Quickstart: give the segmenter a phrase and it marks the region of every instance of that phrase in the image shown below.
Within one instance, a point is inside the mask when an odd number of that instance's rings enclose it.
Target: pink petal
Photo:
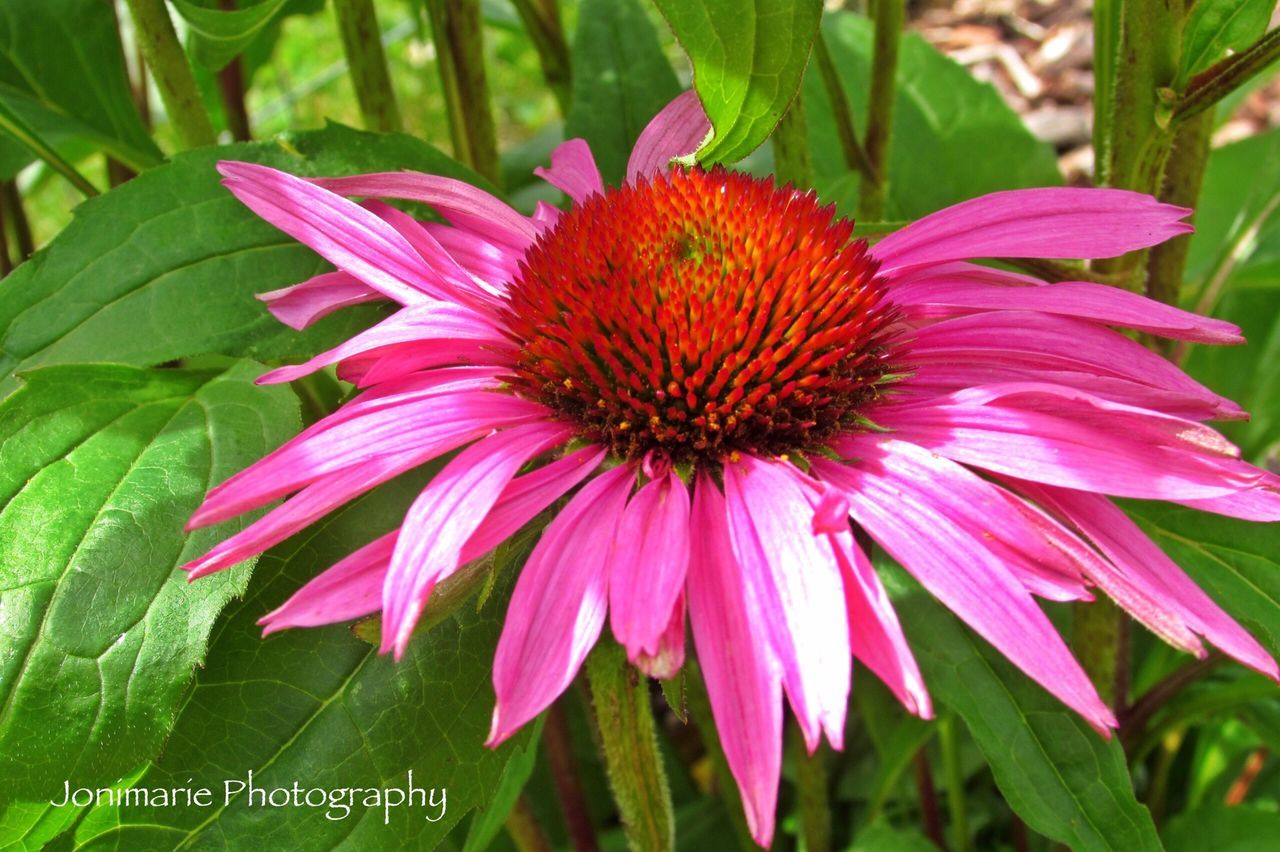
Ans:
[[[451,364],[506,365],[512,361],[513,345],[489,320],[467,307],[440,301],[430,301],[403,308],[387,319],[360,333],[334,348],[315,356],[302,364],[278,368],[262,375],[256,383],[269,384],[293,381],[332,364],[361,355],[370,356],[393,346],[411,346],[418,369]]]
[[[418,254],[397,232],[374,214],[343,198],[289,174],[256,164],[221,161],[217,167],[225,177],[224,184],[242,202],[266,221],[314,250],[328,261],[389,298],[406,305],[426,301],[430,287],[427,270]]]
[[[852,650],[854,655],[871,669],[890,689],[908,711],[924,718],[933,718],[932,704],[917,665],[888,595],[868,559],[849,534],[831,537],[844,582]]]
[[[983,257],[1108,258],[1154,245],[1193,229],[1181,220],[1192,211],[1158,202],[1149,195],[1115,189],[1045,188],[996,192],[958,204],[925,217],[880,241],[870,251],[882,264],[882,273],[917,265]]]
[[[427,222],[421,224],[461,266],[473,275],[489,283],[493,288],[505,291],[506,285],[516,277],[522,254],[459,228],[437,223]]]
[[[488,745],[497,746],[550,705],[572,681],[600,633],[606,618],[608,571],[626,498],[634,483],[635,471],[622,465],[595,478],[580,491],[549,524],[521,572],[512,597],[494,660],[493,682],[497,698]]]
[[[602,195],[605,190],[603,181],[589,146],[585,140],[576,138],[567,140],[556,147],[551,154],[551,168],[536,167],[534,173],[562,191],[576,203],[580,204],[593,195]]]
[[[519,530],[537,515],[594,472],[607,453],[598,447],[588,445],[552,463],[517,478],[510,483],[483,522],[475,531],[462,549],[460,560],[464,563],[482,557]]]
[[[324,571],[300,588],[283,604],[259,620],[259,624],[264,626],[263,636],[293,627],[311,627],[351,620],[376,612],[381,608],[383,584],[398,534],[398,530],[383,536],[359,549]]]
[[[341,271],[335,271],[318,275],[304,282],[284,288],[259,294],[257,298],[265,303],[277,320],[297,330],[303,330],[319,319],[339,309],[367,302],[382,300],[385,296],[349,274]]]
[[[873,412],[875,422],[898,433],[899,437],[957,461],[999,473],[1045,483],[1124,496],[1157,499],[1193,499],[1222,496],[1250,485],[1247,473],[1229,466],[1239,451],[1214,430],[1194,422],[1112,402],[1066,387],[1028,383],[1012,383],[972,388],[918,404],[886,406]]]
[[[308,526],[334,509],[376,486],[428,460],[434,453],[429,450],[380,456],[360,465],[322,477],[238,533],[223,541],[201,557],[182,566],[189,574],[188,580],[194,580],[237,564],[268,549]]]
[[[765,630],[783,667],[785,688],[811,751],[817,747],[822,730],[837,749],[841,746],[851,673],[851,649],[840,569],[829,546],[811,531],[813,508],[798,483],[780,466],[745,455],[740,462],[725,465],[725,487],[731,539],[744,582],[757,590]]]
[[[695,91],[689,90],[676,97],[653,118],[639,136],[628,161],[626,182],[630,184],[641,178],[648,178],[668,170],[672,160],[694,154],[712,133],[712,126]]]
[[[250,510],[307,485],[325,476],[364,463],[383,455],[421,453],[423,461],[463,445],[495,429],[546,419],[548,411],[540,405],[506,394],[483,390],[433,395],[383,407],[373,407],[359,416],[342,415],[342,410],[316,424],[269,455],[212,489],[189,523],[189,529],[209,525]]]
[[[1255,481],[1246,489],[1222,497],[1176,501],[1191,508],[1256,522],[1267,522],[1280,521],[1280,477],[1265,471],[1254,469]]]
[[[656,642],[656,650],[652,653],[641,652],[634,661],[635,666],[648,676],[663,680],[669,679],[677,674],[683,666],[685,658],[685,598],[683,592],[677,596],[666,626]]]
[[[564,442],[571,432],[568,426],[555,423],[535,423],[500,432],[475,443],[451,460],[431,481],[407,512],[384,587],[382,653],[394,650],[398,660],[402,656],[435,585],[455,572],[461,563],[460,555],[464,545],[488,514],[521,467],[534,456]]]
[[[642,652],[651,655],[658,653],[660,639],[669,624],[676,601],[683,589],[689,560],[690,538],[689,520],[690,504],[687,488],[673,470],[644,486],[632,499],[624,512],[618,536],[625,545],[616,552],[610,573],[610,621],[614,637],[626,648],[629,659],[634,662]]]
[[[528,247],[539,233],[536,226],[499,199],[465,182],[450,178],[414,172],[369,173],[350,177],[312,179],[313,184],[341,195],[399,199],[417,201],[435,208],[449,221],[487,239],[521,251]]]
[[[906,357],[915,372],[906,388],[925,386],[945,392],[981,384],[1016,381],[1035,381],[1065,385],[1118,402],[1191,419],[1237,418],[1246,416],[1238,406],[1201,385],[1164,358],[1116,332],[1085,321],[1025,311],[996,311],[950,319],[916,330]]]
[[[1204,592],[1114,504],[1100,495],[1020,482],[1017,487],[1085,533],[1111,561],[1102,563],[1109,571],[1092,578],[1130,614],[1175,645],[1203,657],[1205,653],[1196,640],[1184,644],[1169,639],[1169,634],[1199,634],[1235,659],[1274,679],[1280,678],[1280,670],[1270,655]]]
[[[1116,287],[1089,282],[1066,281],[1048,284],[1029,277],[964,263],[957,263],[907,272],[890,283],[890,298],[912,317],[936,317],[988,310],[1027,310],[1072,317],[1144,331],[1157,336],[1215,344],[1237,344],[1245,342],[1238,327],[1222,320],[1201,316]]]
[[[692,506],[692,526],[698,533],[693,536],[687,586],[690,619],[698,658],[727,762],[739,788],[749,829],[756,842],[767,849],[772,840],[781,766],[782,708],[779,665],[760,627],[763,617],[751,595],[730,543],[725,499],[708,474],[698,474]]]
[[[919,482],[895,475],[873,460],[863,460],[855,467],[817,459],[812,466],[819,475],[847,493],[855,519],[931,593],[1020,668],[1103,733],[1117,723],[1049,621],[1019,581],[985,545],[954,521],[948,481]]]

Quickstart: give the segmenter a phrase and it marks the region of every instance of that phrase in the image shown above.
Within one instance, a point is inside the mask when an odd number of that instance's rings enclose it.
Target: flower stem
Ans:
[[[1141,739],[1151,718],[1175,696],[1188,686],[1208,675],[1227,658],[1215,649],[1206,657],[1181,667],[1155,684],[1135,702],[1121,720],[1120,740],[1127,750],[1132,750]]]
[[[916,752],[912,760],[916,784],[926,836],[940,849],[946,849],[946,842],[942,827],[935,788],[933,783],[931,766],[928,755],[927,743]]]
[[[751,837],[737,792],[737,787],[719,741],[710,702],[702,676],[695,663],[687,662],[687,700],[689,713],[699,733],[714,772],[716,788],[724,804],[737,838],[739,849],[753,851],[759,849]]]
[[[163,0],[126,0],[134,23],[138,44],[170,118],[185,148],[192,148],[213,145],[218,141],[207,111],[202,101],[191,70],[177,36]]]
[[[792,721],[788,733],[788,745],[796,771],[796,784],[800,810],[801,832],[806,852],[828,852],[831,848],[831,811],[828,791],[827,748],[821,745],[813,754],[808,754],[800,728]]]
[[[381,34],[372,0],[334,0],[334,12],[365,129],[386,132],[402,131],[403,127],[381,40]]]
[[[552,845],[536,819],[536,815],[526,797],[522,794],[517,799],[505,822],[505,827],[518,852],[551,852]]]
[[[629,846],[634,850],[660,852],[674,848],[674,816],[669,788],[658,745],[647,680],[627,662],[625,652],[615,641],[606,638],[600,641],[587,660],[586,667],[611,789],[619,809]]]
[[[1199,196],[1207,162],[1213,128],[1214,113],[1211,109],[1180,125],[1175,133],[1159,199],[1164,202],[1185,207],[1193,207]],[[1153,247],[1148,260],[1146,294],[1153,299],[1168,304],[1177,304],[1191,239],[1191,234],[1183,234]],[[1163,340],[1158,348],[1167,355],[1173,347]]]
[[[1212,106],[1280,58],[1280,27],[1265,34],[1249,48],[1222,61],[1193,78],[1174,109],[1173,120],[1178,123],[1187,121]]]
[[[874,18],[873,60],[870,85],[869,113],[864,148],[874,180],[866,181],[861,186],[859,213],[862,219],[879,220],[883,218],[888,181],[887,166],[888,147],[891,136],[899,41],[905,13],[905,0],[870,0],[869,7]]]
[[[572,80],[570,55],[557,0],[513,0],[514,5],[538,54],[545,81],[555,96],[562,116],[567,116],[571,102]]]
[[[577,852],[596,852],[598,847],[593,826],[573,754],[572,741],[565,712],[559,701],[548,710],[542,740],[571,846]]]
[[[25,261],[34,251],[34,242],[30,226],[16,181],[0,181],[0,208],[3,208],[5,215],[10,221],[17,252],[16,258],[19,263]]]
[[[771,136],[775,162],[775,174],[779,183],[790,183],[802,191],[813,187],[813,173],[802,94],[799,90]]]
[[[227,65],[217,72],[217,81],[223,105],[226,113],[227,125],[234,141],[248,141],[251,137],[250,123],[245,101],[245,89],[243,55],[239,53]],[[219,0],[219,8],[225,11],[233,11],[237,9],[236,0]]]
[[[1113,706],[1120,697],[1117,693],[1117,676],[1124,618],[1124,613],[1108,598],[1100,597],[1092,602],[1078,602],[1072,605],[1072,648],[1077,658],[1097,689],[1100,697],[1108,706]]]
[[[846,165],[859,173],[863,181],[874,181],[878,180],[865,151],[859,142],[849,102],[823,35],[820,30],[814,43],[814,53],[831,108]]]
[[[496,184],[501,181],[494,120],[484,61],[482,22],[479,0],[427,0],[455,157]]]
[[[955,716],[946,715],[938,720],[938,737],[944,776],[947,787],[948,813],[951,825],[952,845],[956,852],[968,852],[972,848],[967,821],[967,808],[962,767],[960,761]]]

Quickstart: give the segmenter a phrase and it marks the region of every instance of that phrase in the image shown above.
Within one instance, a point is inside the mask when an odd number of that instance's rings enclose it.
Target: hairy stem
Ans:
[[[878,220],[883,218],[887,188],[887,159],[892,127],[898,52],[905,11],[905,0],[871,0],[870,7],[874,20],[873,62],[871,76],[868,120],[864,148],[874,180],[866,181],[861,186],[859,213],[863,219]]]
[[[575,852],[596,852],[598,845],[573,753],[571,736],[563,707],[558,701],[548,711],[542,739],[570,843]]]
[[[1214,111],[1207,111],[1178,127],[1173,139],[1172,150],[1166,165],[1164,180],[1159,196],[1161,201],[1185,207],[1193,207],[1199,196],[1208,157],[1213,127]],[[1189,233],[1166,241],[1152,248],[1148,259],[1146,295],[1165,304],[1176,304],[1183,279],[1191,237]],[[1173,347],[1166,340],[1154,346],[1168,356]]]
[[[534,812],[526,797],[522,793],[517,799],[505,822],[505,828],[518,852],[551,852],[552,847],[550,842],[538,821]]]
[[[191,148],[213,145],[217,140],[210,118],[201,98],[185,54],[178,40],[173,24],[163,0],[126,0],[134,25],[138,44],[170,118],[184,147]]]
[[[395,132],[403,129],[401,116],[391,81],[373,0],[334,0],[334,12],[365,129],[386,132]]]
[[[495,184],[501,181],[494,120],[484,61],[482,22],[479,0],[426,0],[431,20],[441,80],[455,156]]]
[[[1205,658],[1188,664],[1176,670],[1154,685],[1128,709],[1121,720],[1120,741],[1130,751],[1141,739],[1150,720],[1166,703],[1188,686],[1207,676],[1227,658],[1216,650],[1210,652]]]
[[[813,187],[813,173],[802,94],[799,90],[772,135],[776,177],[779,183],[790,183],[802,191]]]
[[[829,751],[822,745],[812,754],[808,753],[802,733],[794,720],[788,729],[788,745],[796,771],[796,785],[800,811],[801,831],[806,852],[828,852],[832,848],[831,837],[831,825],[832,819],[828,786],[827,760]]]
[[[823,34],[819,31],[814,43],[814,54],[831,107],[833,117],[846,164],[849,168],[858,172],[863,181],[875,181],[879,179],[872,168],[867,155],[857,137],[856,129],[848,99]]]
[[[1267,33],[1247,49],[1222,61],[1193,78],[1174,108],[1173,121],[1180,123],[1192,119],[1234,91],[1280,58],[1280,27]]]
[[[1109,598],[1101,597],[1092,602],[1078,602],[1072,605],[1073,616],[1071,644],[1073,652],[1092,681],[1104,703],[1113,707],[1122,696],[1116,688],[1117,674],[1120,670],[1119,661],[1125,615]]]
[[[567,116],[571,102],[572,80],[570,53],[563,26],[557,0],[512,0],[539,57],[544,79],[557,101],[562,117]]]
[[[967,809],[963,771],[960,760],[955,717],[948,715],[938,719],[938,736],[944,775],[947,787],[948,812],[951,828],[952,845],[956,852],[968,852],[972,848],[967,821]]]
[[[586,667],[611,789],[620,813],[630,849],[657,852],[673,849],[675,844],[673,807],[665,770],[659,750],[647,679],[628,663],[623,648],[611,639],[602,639],[587,659]]]

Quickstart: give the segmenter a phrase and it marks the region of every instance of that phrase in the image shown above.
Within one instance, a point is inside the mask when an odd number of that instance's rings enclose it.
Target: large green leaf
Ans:
[[[1114,738],[1107,741],[931,600],[918,593],[899,603],[898,609],[932,696],[961,716],[991,766],[996,782],[1011,807],[1031,828],[1076,850],[1157,850],[1161,848],[1149,812],[1135,799],[1123,752]]]
[[[1275,5],[1275,0],[1196,0],[1184,30],[1182,56],[1176,85],[1180,90],[1191,77],[1205,70],[1231,52],[1238,52],[1248,47],[1264,33]]]
[[[1280,834],[1280,813],[1248,805],[1235,806],[1211,805],[1185,813],[1172,820],[1164,834],[1167,852],[1251,852],[1268,847]]]
[[[285,388],[261,388],[252,383],[261,366],[243,361],[225,372],[154,370],[108,365],[50,367],[27,374],[23,387],[0,405],[0,704],[0,789],[6,798],[36,799],[53,795],[67,779],[90,784],[115,780],[156,751],[171,722],[194,666],[202,659],[212,621],[231,597],[244,589],[248,566],[219,575],[210,582],[191,586],[176,568],[227,534],[226,529],[185,536],[182,527],[208,488],[282,442],[298,428],[297,399]]]
[[[821,17],[822,3],[816,0],[654,0],[692,61],[695,87],[714,129],[714,136],[697,154],[698,160],[707,163],[738,161],[763,143],[776,126],[798,90]]]
[[[219,70],[248,47],[286,5],[287,0],[262,0],[241,4],[240,8],[225,10],[209,0],[168,0],[189,26],[191,37],[191,51],[196,60],[210,70]]]
[[[1272,655],[1280,655],[1280,546],[1280,524],[1253,523],[1219,516],[1169,504],[1126,501],[1124,508],[1164,551],[1265,646]]]
[[[627,159],[637,137],[652,117],[680,92],[680,86],[664,54],[652,24],[636,0],[585,0],[580,9],[573,47],[573,95],[564,135],[587,139],[606,182],[617,186],[624,176]]]
[[[262,221],[221,187],[215,165],[219,159],[250,160],[305,175],[332,175],[385,170],[416,169],[478,181],[477,177],[427,144],[401,134],[377,135],[332,125],[323,130],[297,134],[282,141],[244,144],[189,152],[79,207],[76,218],[51,244],[0,283],[0,397],[16,387],[8,372],[47,364],[107,360],[148,366],[206,351],[265,359],[301,356],[331,345],[372,322],[379,308],[339,311],[302,335],[276,322],[252,295],[302,281],[326,267],[314,253]]]
[[[901,41],[893,128],[888,162],[889,180],[888,219],[913,219],[959,201],[997,190],[1060,184],[1061,180],[1052,148],[1034,138],[991,85],[976,81],[966,69],[939,53],[918,35],[906,34]],[[851,212],[856,208],[857,180],[844,161],[827,94],[816,68],[806,75],[804,97],[818,194]],[[826,16],[823,29],[859,131],[865,130],[872,50],[872,27],[866,19],[845,12]]]
[[[414,640],[401,663],[380,655],[343,626],[291,631],[262,640],[255,621],[315,574],[359,545],[392,528],[420,487],[421,477],[409,476],[374,493],[261,557],[245,600],[229,609],[214,637],[206,662],[161,754],[137,781],[137,787],[205,787],[214,791],[210,807],[104,806],[91,811],[76,829],[77,848],[170,849],[178,847],[354,849],[431,849],[473,808],[484,805],[496,791],[507,762],[528,747],[528,732],[494,751],[483,747],[492,710],[491,661],[505,613],[512,572],[507,572],[481,609],[471,602]],[[254,786],[268,790],[298,783],[303,790],[407,786],[410,770],[415,786],[448,790],[444,819],[433,823],[441,808],[415,806],[392,809],[386,824],[382,807],[365,807],[361,798],[345,818],[326,819],[326,807],[252,807],[243,792],[226,802],[226,781],[246,781],[252,770]]]
[[[0,4],[0,98],[35,127],[52,127],[66,134],[83,135],[120,160],[138,169],[153,165],[161,158],[134,105],[111,4],[97,0],[7,0]],[[25,115],[33,108],[42,114],[38,116]]]

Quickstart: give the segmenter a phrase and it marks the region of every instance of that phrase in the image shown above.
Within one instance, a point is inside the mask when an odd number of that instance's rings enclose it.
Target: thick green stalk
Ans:
[[[967,819],[967,808],[963,770],[960,760],[955,716],[945,715],[939,719],[937,725],[939,746],[947,790],[948,813],[950,822],[952,847],[957,852],[969,852],[972,848]]]
[[[480,0],[426,0],[432,25],[439,69],[455,156],[495,184],[501,181],[494,120],[485,68]]]
[[[898,50],[905,11],[905,0],[872,0],[870,6],[874,21],[873,63],[871,73],[868,124],[863,147],[870,165],[870,172],[877,179],[861,183],[859,214],[863,220],[882,220],[888,186],[887,160],[892,128],[893,110],[896,93],[896,77]]]
[[[403,130],[402,120],[393,88],[381,39],[381,34],[372,0],[334,0],[334,12],[365,129],[387,132]]]
[[[828,752],[825,746],[820,746],[812,755],[808,753],[802,733],[793,721],[788,729],[788,746],[796,772],[796,785],[800,811],[801,831],[806,852],[828,852],[831,848],[831,812],[828,788],[827,758]]]
[[[1109,598],[1099,596],[1094,602],[1079,602],[1073,605],[1071,644],[1076,657],[1090,677],[1104,703],[1113,707],[1118,697],[1116,686],[1120,649],[1122,638],[1124,614]]]
[[[1214,111],[1210,110],[1178,126],[1174,136],[1172,150],[1166,165],[1163,187],[1159,195],[1161,201],[1185,207],[1193,207],[1198,200],[1207,162],[1213,128]],[[1152,298],[1167,304],[1176,304],[1183,279],[1191,235],[1185,234],[1162,243],[1151,250],[1148,262],[1146,293]]]
[[[658,744],[647,679],[628,663],[623,648],[610,639],[602,639],[588,658],[586,667],[611,789],[620,813],[630,849],[646,852],[660,852],[673,849],[675,844],[673,806]]]
[[[193,148],[216,144],[217,138],[207,111],[202,101],[186,56],[180,44],[163,0],[126,0],[134,25],[138,44],[169,116],[185,148]]]
[[[513,0],[514,5],[538,54],[545,81],[555,96],[562,116],[567,116],[571,102],[572,80],[570,52],[564,30],[557,0]]]
[[[775,164],[775,174],[779,183],[790,183],[802,191],[813,187],[813,173],[802,94],[799,90],[772,135],[772,141]]]
[[[863,181],[879,180],[871,167],[868,157],[857,137],[856,129],[846,93],[822,33],[820,30],[814,43],[814,54],[830,104],[846,165],[859,173]]]

